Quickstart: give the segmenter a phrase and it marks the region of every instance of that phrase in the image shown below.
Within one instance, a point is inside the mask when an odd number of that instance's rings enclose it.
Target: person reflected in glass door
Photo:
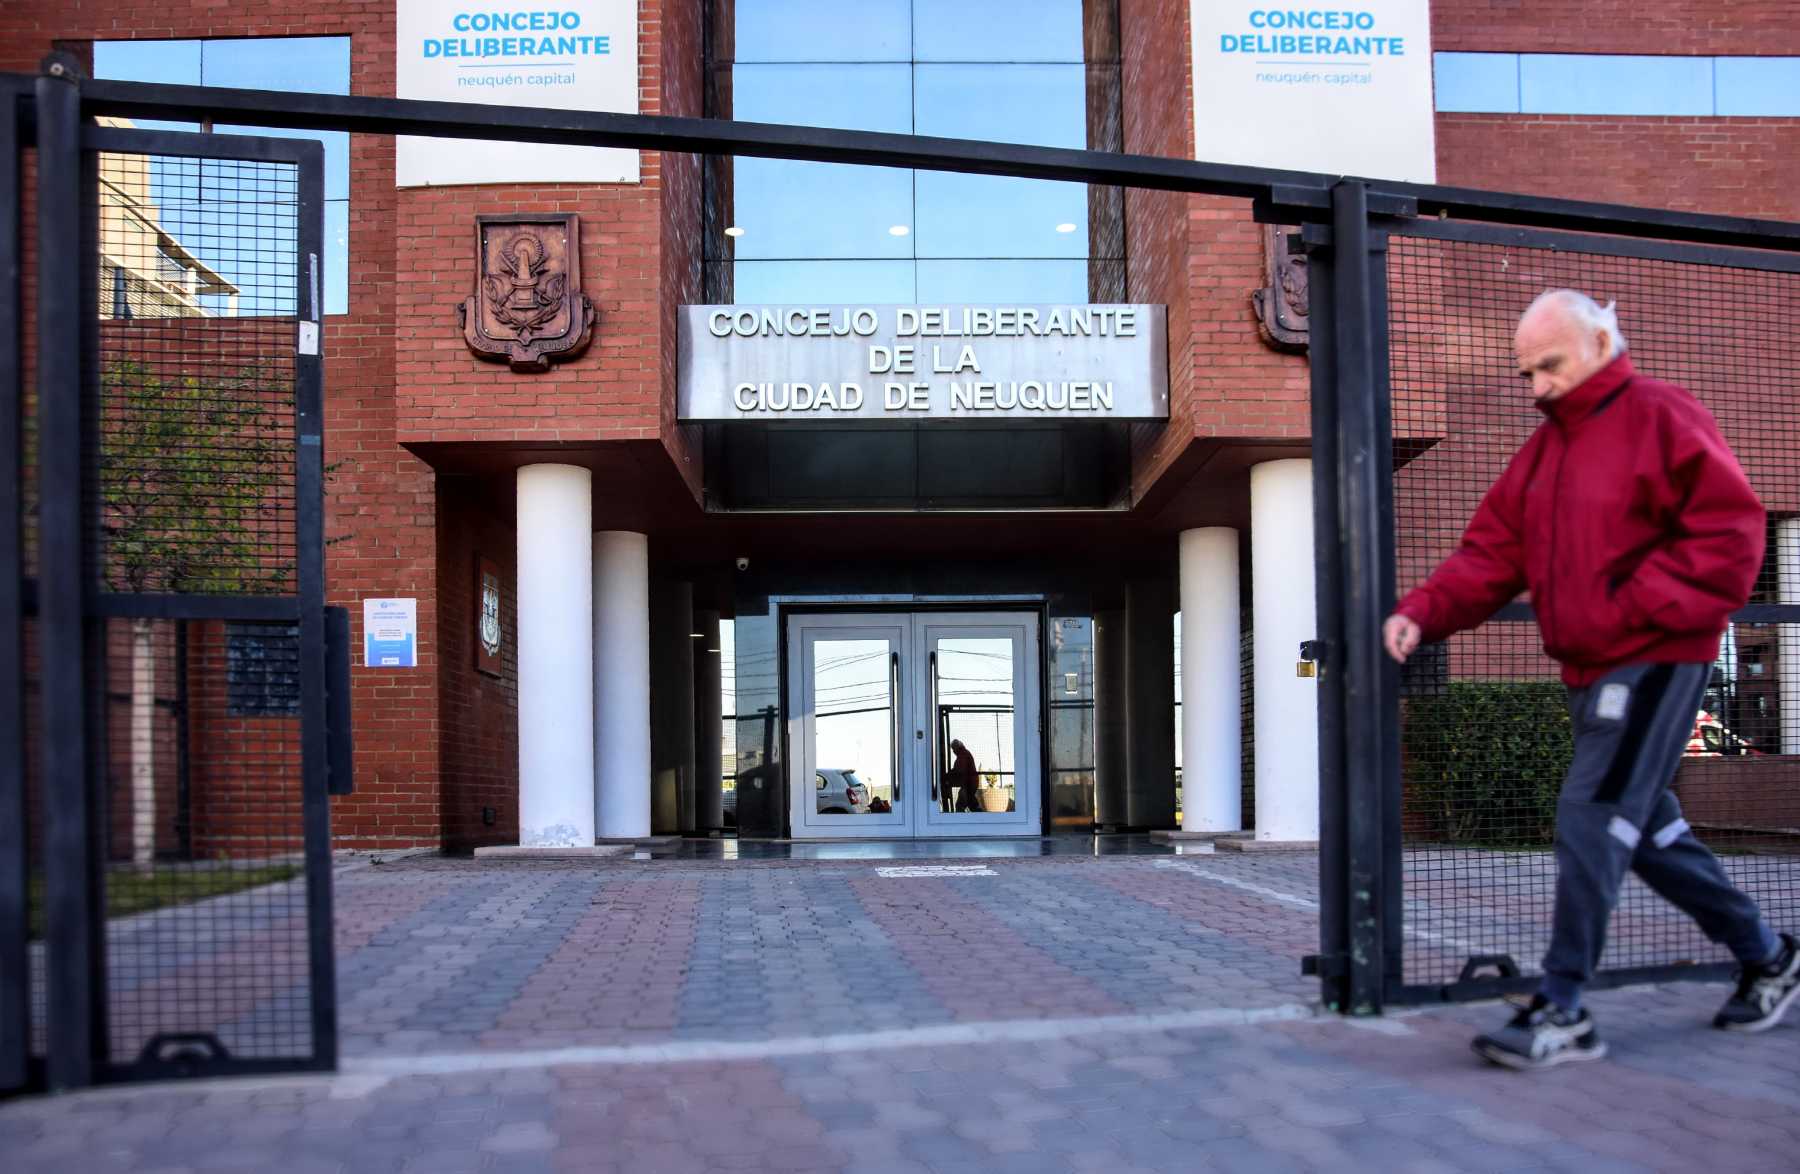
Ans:
[[[947,813],[953,811],[951,791],[954,786],[956,791],[954,811],[959,813],[979,811],[976,791],[979,777],[977,765],[972,754],[960,739],[952,739],[949,744],[952,755],[952,763],[945,777],[942,792],[942,810]]]

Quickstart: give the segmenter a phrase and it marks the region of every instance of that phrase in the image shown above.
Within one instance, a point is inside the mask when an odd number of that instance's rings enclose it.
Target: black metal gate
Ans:
[[[327,710],[347,682],[346,623],[325,609],[321,429],[322,148],[316,141],[143,130],[121,120],[83,119],[73,68],[53,63],[33,89],[7,92],[0,167],[0,465],[11,504],[0,527],[0,740],[8,755],[0,767],[0,1089],[234,1072],[332,1068],[337,1059],[327,790],[348,788],[343,727],[333,738]],[[35,164],[35,191],[20,190],[21,159]],[[34,346],[25,344],[20,316],[35,320]]]
[[[0,484],[42,495],[0,513],[0,1090],[39,1076],[58,1088],[135,1074],[331,1065],[334,1052],[326,792],[349,784],[346,689],[345,617],[322,606],[318,151],[304,143],[82,127],[83,116],[224,120],[271,127],[652,149],[1004,175],[1243,198],[1309,250],[1319,639],[1301,653],[1321,661],[1321,953],[1313,958],[1329,1006],[1373,1012],[1389,1001],[1483,995],[1524,983],[1547,882],[1513,820],[1461,844],[1407,803],[1413,764],[1449,761],[1419,738],[1421,705],[1459,680],[1454,647],[1445,672],[1411,681],[1403,736],[1400,676],[1379,648],[1380,626],[1396,595],[1396,512],[1433,507],[1432,453],[1452,454],[1444,422],[1505,380],[1505,348],[1478,332],[1517,313],[1541,279],[1593,287],[1596,258],[1730,277],[1671,283],[1648,304],[1667,332],[1718,324],[1734,340],[1726,389],[1763,387],[1762,399],[1733,401],[1774,452],[1757,487],[1777,501],[1784,550],[1800,545],[1800,503],[1785,505],[1795,448],[1790,370],[1730,366],[1797,352],[1800,224],[1104,152],[665,116],[114,82],[76,84],[67,63],[41,79],[0,76]],[[143,220],[103,210],[104,154],[147,157],[146,174],[186,183],[221,220],[198,219],[196,241],[224,223],[252,242],[247,284],[209,265],[174,232],[149,232],[194,300],[261,292],[247,335],[216,338],[134,324],[152,291],[100,263],[106,223]],[[1736,837],[1739,874],[1778,918],[1795,913],[1796,757],[1724,753],[1753,743],[1741,680],[1720,688],[1715,775],[1763,759],[1720,787],[1719,831]],[[1680,931],[1630,925],[1603,981],[1717,972]],[[1742,626],[1774,626],[1777,655],[1800,629],[1800,562],[1770,571],[1773,593],[1735,618]],[[27,255],[20,149],[36,143],[37,253]],[[1504,671],[1500,682],[1537,687],[1541,666],[1492,633]],[[145,466],[194,489],[188,511],[156,513],[156,477],[133,479]],[[1515,810],[1526,780],[1490,771],[1481,812]],[[1471,436],[1454,484],[1473,487],[1488,474],[1479,411]],[[1429,515],[1405,573],[1414,578],[1445,533]],[[193,450],[236,453],[218,476],[186,459]],[[34,261],[37,293],[26,313],[16,293]],[[128,914],[107,901],[128,888],[148,904]],[[1682,376],[1708,400],[1717,369]],[[1747,792],[1767,797],[1754,812],[1724,801]],[[155,765],[174,762],[175,784],[166,798]],[[36,415],[21,390],[36,358]],[[1507,271],[1524,258],[1537,265],[1529,282]],[[28,315],[37,323],[35,356],[22,342]],[[166,829],[144,810],[184,813]],[[196,714],[224,712],[201,736]],[[195,557],[171,572],[166,552]]]
[[[1542,654],[1530,605],[1516,601],[1480,628],[1418,652],[1401,672],[1379,647],[1385,612],[1453,550],[1476,504],[1540,419],[1519,387],[1511,337],[1519,315],[1538,293],[1567,286],[1619,304],[1621,326],[1640,370],[1685,385],[1711,410],[1769,512],[1768,555],[1750,604],[1736,613],[1674,788],[1690,823],[1778,928],[1800,925],[1800,463],[1800,405],[1800,266],[1788,225],[1703,220],[1637,209],[1597,209],[1586,232],[1520,225],[1556,223],[1555,202],[1516,197],[1482,215],[1420,217],[1409,199],[1346,180],[1333,190],[1331,221],[1305,228],[1312,269],[1315,478],[1324,672],[1321,739],[1323,954],[1315,960],[1329,1004],[1363,1012],[1393,1003],[1475,998],[1531,989],[1549,935],[1555,878],[1553,839],[1556,794],[1571,751],[1570,725],[1556,666]],[[1730,956],[1635,878],[1628,878],[1594,985],[1729,975]]]

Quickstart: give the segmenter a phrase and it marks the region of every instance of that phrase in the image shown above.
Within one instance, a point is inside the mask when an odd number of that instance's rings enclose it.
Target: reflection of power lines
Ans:
[[[870,713],[891,713],[891,706],[881,705],[847,709],[817,710],[814,715],[816,719],[831,717]]]
[[[963,658],[980,658],[1004,661],[1010,666],[1014,658],[1012,652],[989,652],[974,650],[945,648],[940,644],[940,656],[946,662],[951,662]]]

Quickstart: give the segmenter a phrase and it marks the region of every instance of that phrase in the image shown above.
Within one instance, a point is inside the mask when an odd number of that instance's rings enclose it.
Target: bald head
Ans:
[[[1602,307],[1590,297],[1575,290],[1561,289],[1546,292],[1535,299],[1522,315],[1515,336],[1515,348],[1521,377],[1530,381],[1533,398],[1540,402],[1551,402],[1579,386],[1625,350],[1625,341],[1619,330],[1613,304]]]

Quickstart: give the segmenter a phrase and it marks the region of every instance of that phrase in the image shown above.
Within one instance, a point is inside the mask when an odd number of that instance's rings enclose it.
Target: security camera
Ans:
[[[746,557],[739,556],[735,561],[736,569],[741,572],[749,570],[750,560]]]

